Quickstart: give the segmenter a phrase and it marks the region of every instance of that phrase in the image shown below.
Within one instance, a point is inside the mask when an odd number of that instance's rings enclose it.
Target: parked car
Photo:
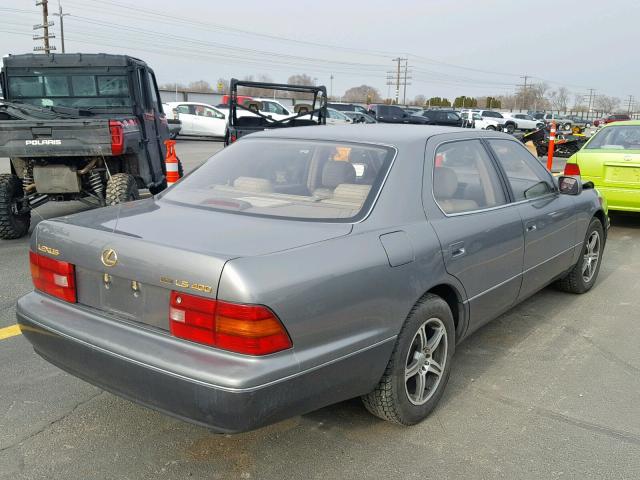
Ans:
[[[169,102],[164,105],[167,117],[171,119],[178,119],[181,123],[181,127],[180,134],[186,136],[207,136],[211,137],[224,138],[227,132],[227,114],[217,108],[205,103],[191,102]]]
[[[543,118],[547,125],[549,125],[555,121],[557,130],[571,130],[573,124],[572,120],[566,117],[559,114],[553,113],[546,113]]]
[[[366,108],[360,105],[349,103],[332,102],[327,104],[327,107],[343,112],[355,112],[365,114],[368,112]]]
[[[371,125],[364,129],[341,125],[331,128],[304,127],[257,132],[224,149],[161,195],[111,209],[40,221],[32,238],[30,258],[35,290],[18,300],[17,320],[25,337],[44,359],[95,385],[139,403],[222,432],[245,431],[357,396],[374,415],[405,426],[420,422],[436,407],[448,382],[456,346],[472,332],[553,281],[569,292],[584,293],[595,284],[605,243],[607,218],[596,191],[572,177],[555,178],[516,139],[500,133],[442,127]]]
[[[347,124],[354,123],[350,117],[339,111],[331,108],[327,108],[327,115],[326,124],[331,125]]]
[[[515,128],[519,130],[529,131],[532,130],[537,130],[544,127],[545,125],[544,121],[537,120],[527,114],[519,113],[502,113],[503,118],[511,120],[515,123]]]
[[[365,124],[378,123],[374,118],[367,114],[354,111],[341,111],[341,113],[345,115],[351,119],[355,123],[367,123]]]
[[[426,119],[426,124],[431,125],[453,126],[458,127],[462,126],[463,121],[459,114],[452,110],[445,110],[428,109],[419,111],[413,114]]]
[[[577,126],[581,128],[590,128],[593,123],[593,121],[589,119],[584,118],[577,115],[568,115],[566,118],[570,119],[574,127]]]
[[[630,116],[626,114],[612,114],[614,115],[609,115],[604,121],[605,124],[607,124],[620,121],[627,121],[631,120]]]
[[[462,110],[461,114],[463,123],[463,127],[467,128],[471,128],[487,130],[500,131],[503,129],[503,125],[499,120],[494,118],[488,117],[483,118],[477,111],[469,110]]]
[[[500,129],[504,130],[509,133],[513,133],[516,128],[516,123],[514,120],[505,118],[501,113],[496,111],[490,110],[472,110],[473,112],[478,114],[483,120],[488,119],[495,121],[501,127]]]
[[[377,104],[369,105],[369,113],[378,123],[399,123],[412,124],[427,125],[430,120],[416,115],[410,115],[402,108],[396,105]]]
[[[416,114],[422,111],[424,109],[423,108],[416,106],[401,106],[401,107],[404,111],[410,115]]]
[[[566,175],[580,175],[584,180],[593,182],[598,190],[605,198],[610,210],[640,212],[640,121],[622,121],[607,124],[586,142],[582,148],[568,160],[564,170]]]
[[[32,210],[49,201],[79,201],[92,206],[112,205],[137,199],[140,189],[147,188],[154,194],[166,188],[165,141],[170,138],[169,127],[160,100],[154,72],[144,61],[129,56],[101,54],[57,54],[53,56],[33,54],[4,56],[0,83],[6,98],[0,106],[0,158],[8,158],[6,168],[10,173],[0,175],[0,238],[11,239],[26,235],[29,230]]]

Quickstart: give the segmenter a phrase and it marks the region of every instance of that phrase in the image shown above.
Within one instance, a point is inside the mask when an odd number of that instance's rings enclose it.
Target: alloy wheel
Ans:
[[[600,236],[597,231],[593,231],[586,242],[585,249],[583,256],[582,274],[584,282],[589,283],[592,279],[596,271],[599,260],[600,250]]]
[[[444,324],[439,318],[430,318],[421,325],[413,339],[407,355],[405,366],[405,391],[410,402],[415,405],[423,405],[432,397],[441,381],[444,372],[447,359],[448,342],[446,329]]]

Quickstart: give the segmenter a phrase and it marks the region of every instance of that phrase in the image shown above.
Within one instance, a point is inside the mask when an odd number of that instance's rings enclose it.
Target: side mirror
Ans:
[[[560,176],[558,179],[558,187],[561,194],[572,195],[579,195],[582,191],[583,187],[581,182],[579,178],[574,177],[570,176]]]

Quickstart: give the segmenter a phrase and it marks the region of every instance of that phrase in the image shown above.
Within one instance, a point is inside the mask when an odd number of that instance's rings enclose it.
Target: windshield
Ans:
[[[628,125],[626,126],[614,126],[605,128],[598,132],[592,140],[586,145],[585,149],[608,149],[631,150],[640,150],[640,125]]]
[[[200,168],[165,194],[162,198],[174,202],[235,213],[318,221],[355,221],[364,216],[380,188],[390,166],[395,150],[388,147],[370,145],[306,140],[262,139],[245,138],[218,153]]]
[[[9,98],[14,101],[20,101],[41,107],[53,107],[57,106],[77,108],[95,107],[100,108],[127,107],[131,106],[131,99],[127,75],[77,74],[43,74],[37,73],[29,76],[15,76],[9,77]]]

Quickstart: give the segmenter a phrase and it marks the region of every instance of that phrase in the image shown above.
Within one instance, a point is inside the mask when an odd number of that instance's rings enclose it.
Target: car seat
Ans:
[[[434,169],[433,186],[434,195],[437,202],[446,213],[456,213],[466,211],[476,210],[478,206],[477,202],[467,199],[454,198],[459,186],[457,175],[453,169],[446,167],[438,167]]]

